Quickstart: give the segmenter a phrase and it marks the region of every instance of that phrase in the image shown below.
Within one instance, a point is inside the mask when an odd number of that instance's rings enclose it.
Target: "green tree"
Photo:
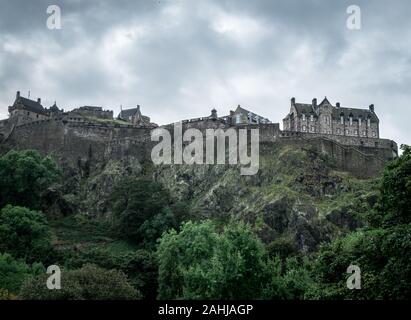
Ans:
[[[35,263],[31,266],[27,265],[24,261],[14,259],[10,254],[0,254],[0,288],[5,290],[9,293],[16,294],[19,292],[21,286],[26,280],[43,271],[44,271],[44,267],[40,264]]]
[[[381,178],[380,190],[380,194],[377,205],[377,209],[371,216],[371,223],[377,227],[387,227],[399,224],[411,223],[411,147],[403,144],[401,147],[403,151],[402,155],[389,163],[386,167]]]
[[[158,270],[156,258],[154,252],[142,249],[123,253],[114,253],[105,248],[97,247],[93,247],[80,251],[76,250],[65,262],[65,266],[71,269],[81,268],[84,265],[89,264],[93,264],[106,269],[115,269],[124,272],[128,277],[133,287],[139,290],[145,299],[155,299],[157,292],[157,278]]]
[[[159,278],[159,299],[248,299],[260,297],[266,280],[265,250],[261,242],[245,223],[229,223],[220,234],[215,224],[210,221],[200,223],[186,222],[182,227],[180,233],[172,230],[163,235],[158,246]]]
[[[18,151],[13,150],[0,157],[0,207],[9,204],[24,206],[34,209],[40,209],[41,205],[41,199],[44,193],[50,185],[58,181],[60,175],[60,171],[54,161],[49,157],[44,157],[34,150]]]
[[[153,245],[163,232],[175,226],[175,219],[169,207],[170,199],[169,193],[160,184],[147,179],[126,178],[115,189],[112,196],[113,212],[117,220],[120,233],[128,239],[138,243],[141,242],[146,244]]]
[[[379,195],[376,208],[369,215],[370,226],[341,238],[337,239],[330,244],[322,246],[313,267],[314,276],[318,286],[307,293],[308,297],[320,299],[408,299],[411,295],[411,201],[411,149],[407,146],[402,146],[403,154],[398,158],[388,164],[385,169],[380,182]],[[349,265],[357,265],[361,268],[362,290],[348,290],[346,286],[346,280],[349,275],[346,271]]]
[[[7,252],[18,258],[24,258],[28,262],[43,261],[49,255],[51,248],[51,236],[49,227],[45,216],[41,212],[33,211],[23,207],[7,205],[7,206],[0,210],[0,252]]]
[[[116,270],[108,270],[97,267],[93,265],[84,265],[81,269],[73,270],[62,270],[61,277],[61,290],[49,290],[46,286],[47,274],[39,276],[30,280],[24,284],[20,292],[20,298],[28,300],[124,300],[139,299],[141,296],[139,292],[134,289],[123,272]]]

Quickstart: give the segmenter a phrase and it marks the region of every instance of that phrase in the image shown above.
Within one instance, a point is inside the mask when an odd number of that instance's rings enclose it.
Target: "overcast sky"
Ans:
[[[260,0],[172,0],[86,1],[0,0],[0,118],[7,118],[7,107],[13,102],[17,89],[26,97],[30,89],[32,99],[41,97],[44,106],[49,107],[56,100],[59,107],[67,110],[83,105],[98,105],[118,112],[121,105],[125,108],[141,105],[142,111],[159,125],[183,119],[209,115],[212,108],[216,108],[219,115],[227,114],[239,104],[276,122],[281,122],[289,110],[290,98],[295,96],[297,102],[310,102],[315,96],[321,101],[326,95],[331,103],[340,102],[342,106],[366,108],[373,103],[380,120],[381,136],[395,140],[399,143],[411,143],[410,117],[411,85],[411,4],[409,0],[398,1]],[[47,7],[53,4],[60,5],[62,18],[62,29],[50,31],[47,26]],[[348,6],[354,4],[360,6],[362,29],[350,31],[346,25]]]

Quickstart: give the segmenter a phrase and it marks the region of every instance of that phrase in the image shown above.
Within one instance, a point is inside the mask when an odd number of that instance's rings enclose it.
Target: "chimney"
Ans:
[[[217,110],[213,108],[211,111],[211,118],[216,119],[217,119]]]
[[[37,101],[38,104],[41,104],[41,98],[38,98]]]
[[[338,101],[336,104],[337,109],[338,108],[340,108],[340,103]]]
[[[294,106],[296,101],[294,96],[292,99],[291,97],[291,106]]]
[[[20,91],[17,91],[16,95],[16,99],[19,99],[20,97]]]
[[[312,105],[315,110],[317,107],[317,100],[315,97],[312,101]]]
[[[140,111],[140,105],[137,105],[137,111]]]
[[[375,108],[374,110],[374,104],[372,104],[369,106],[369,110],[374,113],[375,111],[374,112]]]

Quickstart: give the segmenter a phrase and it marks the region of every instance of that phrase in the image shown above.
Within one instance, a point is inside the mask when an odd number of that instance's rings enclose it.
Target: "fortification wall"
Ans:
[[[119,159],[130,156],[136,157],[140,160],[150,160],[152,147],[158,142],[152,142],[150,138],[152,127],[137,127],[129,125],[111,124],[101,124],[72,121],[62,121],[49,119],[17,126],[13,129],[6,142],[10,147],[18,149],[35,149],[45,154],[51,154],[61,165],[77,166],[81,163],[103,163],[110,159]],[[361,177],[368,177],[375,176],[383,167],[386,161],[395,157],[396,143],[390,140],[382,139],[329,136],[325,137],[320,135],[289,132],[282,132],[277,124],[260,124],[230,127],[236,129],[259,129],[260,135],[260,142],[267,143],[292,144],[302,147],[312,147],[319,151],[327,154],[334,159],[338,168],[352,173]],[[183,131],[189,128],[197,128],[205,134],[205,129],[228,129],[229,125],[218,120],[207,119],[200,121],[192,121],[183,123]],[[174,128],[173,124],[163,127],[169,130],[172,137]]]
[[[313,148],[318,152],[328,155],[334,160],[337,169],[349,172],[358,177],[366,178],[373,177],[379,174],[384,167],[385,163],[393,158],[391,150],[382,148],[378,150],[374,147],[365,147],[347,146],[331,139],[320,136],[313,137],[313,136],[304,137],[300,135],[289,135],[279,138],[278,142],[282,144],[295,145],[304,148]]]
[[[138,141],[142,144],[150,137],[151,128],[142,128],[129,126],[115,125],[104,125],[79,122],[70,122],[47,120],[16,126],[6,143],[16,149],[35,149],[44,154],[50,154],[60,163],[75,166],[78,161],[89,161],[102,162],[110,158],[122,157],[125,153],[116,152],[116,150],[122,150],[130,146],[126,139],[132,139]],[[123,148],[115,147],[118,143]]]

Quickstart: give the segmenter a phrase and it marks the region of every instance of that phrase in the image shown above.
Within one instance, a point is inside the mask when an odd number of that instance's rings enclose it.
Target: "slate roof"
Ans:
[[[366,119],[370,118],[372,122],[378,122],[379,120],[376,114],[366,109],[359,109],[353,108],[341,107],[339,108],[333,108],[332,117],[335,119],[339,119],[342,115],[346,118],[348,118],[351,114],[353,118],[354,119],[358,119],[361,117],[362,119]]]
[[[332,112],[332,118],[339,120],[342,114],[347,119],[351,114],[353,117],[353,119],[358,119],[361,117],[364,119],[368,119],[369,116],[372,122],[378,122],[379,120],[376,114],[368,109],[360,109],[356,108],[340,107],[332,106],[325,98],[324,101],[319,104],[321,105],[327,103],[333,107]],[[312,104],[295,103],[294,105],[298,115],[304,114],[308,115],[312,114],[316,115]]]
[[[17,102],[22,104],[28,110],[36,113],[43,114],[45,113],[45,109],[44,108],[41,104],[36,101],[31,100],[23,97],[20,97]]]
[[[262,119],[265,119],[266,121],[270,121],[269,119],[255,113],[243,108],[240,106],[238,106],[235,112],[237,113],[240,112],[247,115],[251,113],[252,114]]]
[[[139,110],[138,108],[131,108],[133,109],[122,110],[119,115],[119,118],[125,119],[129,119],[128,118],[135,115]]]

